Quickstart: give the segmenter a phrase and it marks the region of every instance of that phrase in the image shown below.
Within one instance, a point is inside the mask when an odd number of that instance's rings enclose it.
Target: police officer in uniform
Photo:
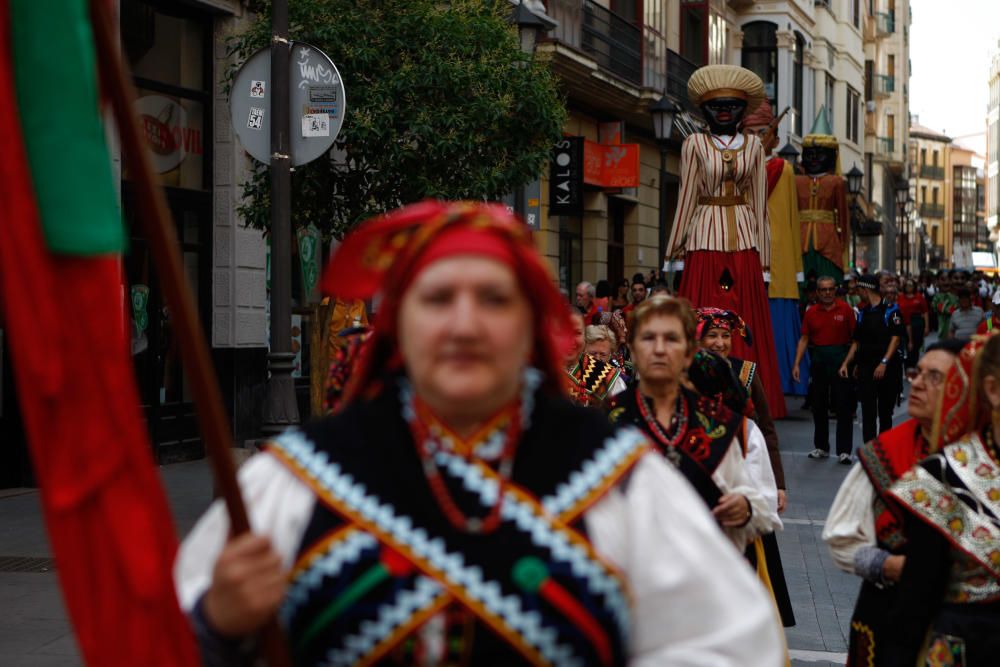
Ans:
[[[884,303],[880,293],[879,283],[874,276],[864,275],[858,279],[858,288],[862,298],[860,313],[853,341],[845,359],[839,370],[841,377],[848,377],[852,362],[856,363],[855,376],[858,381],[858,393],[862,408],[863,438],[866,443],[877,435],[892,428],[892,416],[897,396],[901,390],[902,372],[902,361],[897,351],[905,331],[898,305]],[[876,419],[879,427],[876,432]]]

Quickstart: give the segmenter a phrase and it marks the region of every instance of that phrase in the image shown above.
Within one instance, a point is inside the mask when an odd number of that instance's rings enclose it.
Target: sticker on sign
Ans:
[[[247,123],[247,128],[259,130],[262,129],[263,123],[264,109],[262,108],[251,107],[250,110]]]
[[[328,114],[307,114],[302,117],[302,137],[328,137],[330,134],[330,122]]]
[[[250,91],[250,98],[264,98],[265,94],[266,86],[266,82],[262,80],[252,80]]]

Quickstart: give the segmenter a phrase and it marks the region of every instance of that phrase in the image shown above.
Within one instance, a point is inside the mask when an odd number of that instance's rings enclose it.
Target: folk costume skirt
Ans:
[[[733,310],[741,316],[749,326],[753,345],[749,346],[739,337],[733,336],[732,356],[756,362],[767,397],[769,411],[773,419],[783,418],[787,414],[775,349],[770,310],[758,253],[755,249],[732,252],[698,250],[687,253],[679,293],[697,307],[714,307]]]

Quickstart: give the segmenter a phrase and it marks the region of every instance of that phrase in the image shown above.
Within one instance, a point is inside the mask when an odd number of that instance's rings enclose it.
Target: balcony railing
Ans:
[[[919,172],[921,178],[924,178],[936,180],[944,180],[944,168],[940,166],[922,165],[921,164]]]
[[[894,151],[894,138],[890,137],[876,137],[876,153],[884,157],[891,156]]]
[[[628,81],[641,86],[643,76],[641,50],[641,33],[638,27],[591,0],[584,0],[580,48],[589,55],[602,67]]]
[[[666,92],[685,107],[689,111],[701,115],[701,111],[695,107],[689,102],[687,94],[687,82],[698,66],[672,50],[667,50],[667,85]]]
[[[875,15],[877,35],[883,36],[891,34],[895,32],[895,25],[894,14],[882,12],[877,12]]]
[[[895,80],[893,76],[885,75],[875,75],[873,83],[873,91],[875,96],[881,98],[885,98],[891,95],[895,89]]]
[[[919,208],[920,215],[923,217],[936,218],[944,218],[944,204],[922,203]]]

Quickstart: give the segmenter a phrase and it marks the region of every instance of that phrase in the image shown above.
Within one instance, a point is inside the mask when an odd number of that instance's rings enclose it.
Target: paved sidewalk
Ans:
[[[797,625],[785,631],[794,666],[822,667],[843,665],[846,657],[850,620],[860,585],[860,579],[837,569],[821,536],[827,513],[841,483],[851,468],[838,463],[835,457],[817,460],[809,459],[806,454],[814,448],[811,413],[799,409],[803,399],[788,397],[789,417],[777,423],[788,492],[788,507],[783,517],[785,528],[778,536],[783,565],[797,621]],[[894,412],[894,425],[906,420],[906,397]],[[861,442],[860,409],[858,405],[858,418],[854,431],[855,450]],[[834,428],[831,422],[831,438]]]
[[[0,618],[0,665],[7,667],[60,667],[80,665],[81,660],[65,614],[55,573],[50,570],[43,572],[0,572],[0,606],[5,612]],[[38,493],[34,490],[0,490],[0,559],[11,557],[48,559],[51,555],[42,520]],[[204,461],[164,466],[161,471],[179,535],[190,529],[211,500],[212,486],[209,469]]]
[[[795,667],[823,667],[844,664],[850,617],[859,586],[858,579],[835,568],[820,537],[828,508],[849,467],[838,464],[834,458],[816,461],[805,456],[813,448],[811,416],[798,408],[802,399],[789,398],[790,417],[778,423],[789,494],[789,507],[784,516],[785,528],[778,539],[797,624],[785,632]],[[0,569],[0,606],[5,612],[0,618],[0,665],[7,667],[63,667],[81,664],[60,597],[55,572],[11,572]],[[0,563],[7,557],[47,558],[51,557],[42,522],[37,491],[31,490],[0,491]],[[186,533],[210,502],[212,490],[210,471],[204,461],[171,465],[160,469],[180,536]],[[896,410],[897,422],[905,417],[905,406]],[[855,446],[860,442],[860,426],[855,427]]]

